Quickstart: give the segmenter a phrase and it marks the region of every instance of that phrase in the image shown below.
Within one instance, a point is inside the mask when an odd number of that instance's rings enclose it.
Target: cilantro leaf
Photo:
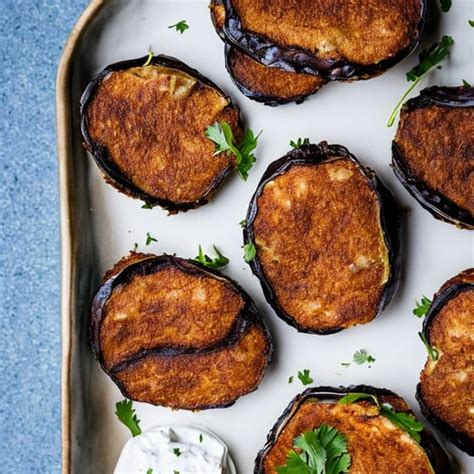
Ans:
[[[301,373],[301,371],[298,371],[298,377],[301,382],[304,386],[311,384],[314,381],[310,374],[310,372],[308,369],[304,369]]]
[[[415,309],[413,310],[413,314],[419,318],[423,317],[426,315],[429,310],[432,303],[432,301],[428,298],[426,296],[422,296],[421,301],[422,302],[415,301],[416,305]]]
[[[224,267],[229,263],[229,259],[220,252],[214,244],[213,248],[217,256],[213,259],[203,252],[201,244],[199,245],[198,256],[192,260],[203,265],[208,268],[215,269],[220,269]]]
[[[182,34],[187,30],[189,29],[189,25],[188,25],[186,20],[183,20],[179,22],[168,27],[170,29],[174,28],[181,34]]]
[[[434,362],[436,362],[439,358],[439,351],[435,346],[431,346],[428,341],[424,334],[420,331],[418,334],[423,343],[424,344],[428,354],[429,358]]]
[[[151,244],[153,242],[157,242],[157,239],[152,236],[151,235],[148,231],[146,234],[146,244],[147,246]]]
[[[150,65],[154,55],[153,51],[150,50],[148,54],[147,60],[146,61],[143,65],[143,67],[149,66]]]
[[[448,12],[450,9],[452,5],[452,0],[440,0],[440,2],[441,10],[444,12]]]
[[[380,414],[388,419],[393,423],[408,433],[415,441],[419,443],[421,438],[419,433],[424,429],[423,425],[418,421],[414,415],[404,412],[397,412],[387,403],[380,404],[379,400],[375,395],[363,393],[350,393],[338,400],[338,403],[343,404],[350,404],[359,400],[368,399],[370,400],[379,408]]]
[[[207,128],[205,134],[211,140],[216,144],[215,155],[225,152],[231,153],[236,157],[237,171],[242,180],[246,181],[250,170],[256,161],[256,158],[252,152],[256,148],[261,132],[256,136],[252,130],[246,128],[242,141],[239,146],[236,146],[232,130],[229,124],[225,122],[217,122]]]
[[[315,430],[305,432],[294,439],[294,448],[298,449],[297,453],[293,448],[288,452],[286,465],[275,468],[278,474],[340,474],[348,472],[351,462],[351,457],[347,450],[347,441],[345,436],[332,427],[323,424]]]
[[[421,441],[420,433],[424,428],[422,424],[415,418],[415,416],[408,413],[402,412],[395,412],[392,407],[388,404],[384,403],[381,407],[381,414],[391,421],[391,422],[399,427],[405,431],[418,443]]]
[[[356,351],[353,356],[353,359],[356,364],[361,365],[365,363],[371,363],[375,362],[375,358],[372,357],[365,349],[361,349],[361,350]]]
[[[133,401],[124,399],[123,401],[116,403],[116,409],[115,414],[118,418],[131,432],[134,438],[142,433],[141,429],[139,425],[140,421],[137,417],[135,411],[133,407]]]
[[[453,38],[445,35],[439,42],[434,42],[429,48],[422,51],[419,55],[419,63],[407,73],[407,80],[413,83],[403,95],[390,116],[387,124],[388,128],[392,126],[399,111],[403,105],[407,97],[410,93],[428,73],[448,56],[452,45],[454,44]]]
[[[254,260],[256,256],[256,249],[255,245],[251,242],[250,242],[243,246],[244,250],[244,259],[246,263],[248,263]]]
[[[297,149],[301,148],[303,145],[307,145],[311,143],[310,142],[309,138],[307,138],[301,139],[303,138],[299,138],[295,141],[291,140],[290,143],[289,143],[292,148]]]

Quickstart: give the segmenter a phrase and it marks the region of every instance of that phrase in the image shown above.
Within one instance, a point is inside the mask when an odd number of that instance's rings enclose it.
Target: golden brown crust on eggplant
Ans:
[[[253,233],[259,261],[280,305],[296,322],[299,327],[321,331],[326,329],[343,328],[368,322],[377,315],[384,287],[389,275],[388,251],[381,226],[378,197],[357,164],[345,157],[313,165],[295,165],[266,184],[257,202],[258,211],[253,226]]]
[[[401,152],[405,163],[412,178],[425,183],[432,189],[446,197],[474,216],[474,149],[474,107],[446,107],[439,105],[432,105],[427,107],[419,108],[404,107],[401,112],[399,125],[395,141]]]
[[[237,398],[256,389],[268,365],[272,350],[270,337],[258,311],[248,295],[231,279],[191,261],[165,255],[160,256],[133,253],[118,262],[106,275],[92,302],[90,326],[90,339],[91,345],[103,369],[115,381],[127,398],[183,409],[200,409],[227,406],[235,402]]]
[[[285,464],[289,450],[293,448],[293,439],[306,431],[313,430],[322,424],[326,424],[335,428],[346,436],[349,454],[351,458],[350,474],[433,474],[433,470],[425,451],[404,431],[379,414],[379,410],[374,404],[367,402],[361,402],[345,405],[327,401],[320,401],[316,399],[310,399],[299,407],[279,435],[275,444],[269,451],[265,458],[263,474],[276,474],[276,468]],[[406,411],[410,409],[403,400],[391,397],[387,399],[379,397],[384,402],[389,403],[398,411]]]
[[[217,183],[234,165],[234,160],[225,154],[214,156],[215,146],[204,134],[207,127],[217,121],[229,122],[238,140],[242,133],[239,120],[239,112],[220,91],[183,71],[158,65],[111,71],[100,83],[87,109],[88,131],[93,142],[107,149],[112,160],[133,185],[152,198],[179,204],[195,203],[208,196]]]
[[[409,46],[418,36],[418,26],[421,20],[422,4],[421,0],[360,0],[355,2],[344,0],[274,0],[269,2],[250,0],[229,0],[242,23],[242,29],[259,35],[284,48],[297,47],[305,49],[322,59],[342,59],[351,63],[366,65],[376,64],[395,55]]]
[[[162,405],[178,409],[198,410],[212,406],[226,406],[233,403],[235,399],[255,389],[261,381],[267,362],[267,354],[269,350],[269,345],[262,326],[254,325],[245,334],[236,345],[218,351],[200,355],[180,355],[171,357],[156,355],[147,356],[136,363],[114,374],[114,378],[128,397],[156,405]]]
[[[215,28],[221,38],[223,35],[223,30],[225,22],[226,16],[225,8],[221,0],[211,0],[209,7],[211,11],[211,17]]]
[[[427,360],[420,377],[419,394],[423,404],[434,416],[450,426],[457,433],[457,437],[470,438],[471,452],[474,445],[474,268],[462,273],[449,281],[441,288],[438,294],[442,294],[454,285],[460,285],[469,284],[446,301],[429,322],[427,329],[430,345],[435,347],[439,353],[438,361]],[[469,444],[465,441],[464,448]]]
[[[218,343],[229,335],[245,303],[237,290],[225,281],[206,275],[192,275],[174,267],[168,267],[159,272],[146,275],[136,275],[124,285],[115,289],[105,305],[100,332],[100,344],[107,367],[111,368],[140,352],[160,346],[201,348]]]
[[[235,48],[231,48],[228,53],[227,64],[233,78],[240,86],[251,91],[252,96],[267,98],[274,98],[278,101],[282,101],[301,100],[307,96],[315,93],[328,81],[320,76],[308,74],[289,72],[276,68],[271,68],[261,64],[246,54]]]

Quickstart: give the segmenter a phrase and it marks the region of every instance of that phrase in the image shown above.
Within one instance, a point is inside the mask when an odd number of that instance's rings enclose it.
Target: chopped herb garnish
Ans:
[[[418,334],[423,343],[424,344],[430,359],[434,362],[438,361],[439,355],[439,350],[435,347],[430,345],[425,336],[422,332],[419,332]]]
[[[146,203],[140,207],[143,209],[154,209],[155,206],[151,205],[153,204]]]
[[[189,29],[189,25],[188,25],[186,20],[183,20],[173,25],[171,25],[167,28],[171,29],[174,28],[181,34],[182,34],[187,30]]]
[[[217,122],[207,128],[205,134],[209,139],[215,143],[216,147],[214,155],[217,155],[223,152],[230,152],[236,157],[237,167],[237,171],[242,180],[246,181],[250,170],[256,161],[253,151],[256,147],[261,131],[256,137],[251,129],[246,129],[243,139],[239,146],[236,146],[231,126],[225,122]]]
[[[203,441],[203,436],[201,433],[199,436],[199,442],[202,443]]]
[[[429,48],[422,51],[419,55],[419,64],[412,69],[407,74],[407,80],[413,83],[404,94],[396,106],[388,121],[388,127],[392,126],[399,111],[403,105],[407,97],[410,93],[428,73],[449,55],[450,49],[454,42],[453,38],[449,36],[443,36],[440,42],[434,42]]]
[[[139,425],[140,421],[137,417],[135,411],[133,407],[133,401],[124,399],[123,401],[116,403],[116,409],[115,414],[118,418],[131,432],[134,438],[142,433],[141,429]]]
[[[180,472],[176,470],[175,471],[174,469],[173,474],[180,474]]]
[[[415,309],[413,310],[413,314],[419,318],[424,317],[427,313],[429,310],[432,303],[432,301],[428,298],[426,296],[422,296],[421,301],[422,302],[415,301],[416,305]]]
[[[440,2],[441,10],[444,12],[448,12],[450,9],[452,5],[452,0],[440,0]]]
[[[323,424],[313,431],[307,431],[294,439],[293,445],[295,449],[290,449],[287,456],[287,462],[284,466],[276,467],[277,474],[340,474],[349,472],[349,468],[351,464],[351,457],[347,449],[347,441],[345,436],[334,428],[325,424]]]
[[[148,469],[146,474],[153,474],[153,470],[154,469],[150,468]]]
[[[293,382],[293,378],[295,377],[291,376],[288,378],[288,384],[292,384]]]
[[[390,420],[394,424],[398,426],[409,434],[415,441],[419,443],[421,439],[419,434],[423,429],[423,425],[418,421],[414,415],[404,412],[395,412],[392,406],[387,403],[380,404],[379,400],[375,395],[363,393],[350,393],[338,400],[338,403],[345,404],[350,404],[363,399],[369,399],[378,407],[380,414]]]
[[[464,79],[463,80],[463,86],[466,87],[471,87],[471,84],[469,82]]]
[[[198,256],[192,260],[212,269],[220,269],[224,267],[229,263],[229,259],[222,254],[216,247],[215,244],[213,247],[217,257],[213,259],[203,252],[201,244],[199,245]]]
[[[241,220],[243,221],[239,222],[240,227],[243,228],[247,225],[247,221],[245,220]]]
[[[133,252],[135,253],[137,251],[138,247],[138,243],[135,242],[134,245]]]
[[[181,454],[181,452],[179,448],[173,448],[173,452],[178,458]]]
[[[303,138],[305,139],[299,138],[296,141],[296,142],[292,140],[290,142],[290,146],[295,149],[301,148],[303,145],[307,145],[311,143],[310,142],[309,138]]]
[[[147,232],[146,237],[146,244],[147,246],[151,244],[153,242],[157,242],[157,239],[152,236],[151,235],[149,232]]]
[[[474,20],[468,20],[469,25],[472,27],[474,27]]]
[[[143,67],[149,66],[150,65],[154,55],[153,51],[149,51],[148,56],[146,61],[143,65]]]
[[[353,362],[359,365],[366,363],[370,364],[371,363],[375,362],[375,358],[370,355],[365,349],[360,349],[353,354]],[[340,364],[345,367],[348,367],[352,364],[349,362],[344,362]]]
[[[254,260],[256,256],[256,249],[255,245],[251,242],[244,245],[244,259],[246,263],[248,263]]]
[[[301,372],[302,371],[298,371],[298,377],[302,384],[305,386],[310,384],[313,383],[313,379],[310,374],[310,371],[307,369],[305,369]]]

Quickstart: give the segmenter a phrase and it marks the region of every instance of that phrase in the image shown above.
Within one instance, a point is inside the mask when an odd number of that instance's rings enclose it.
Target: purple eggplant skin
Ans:
[[[114,373],[132,365],[148,355],[154,354],[172,357],[185,354],[193,354],[197,355],[210,353],[230,347],[238,342],[252,325],[259,325],[263,330],[268,343],[267,363],[262,374],[262,378],[266,371],[266,367],[271,363],[274,347],[268,326],[248,294],[239,284],[229,277],[224,275],[216,270],[210,269],[196,262],[169,255],[155,256],[146,254],[143,258],[128,265],[116,273],[106,277],[101,284],[92,300],[89,323],[89,344],[102,369],[116,384],[124,397],[131,398],[122,383],[115,377]],[[134,276],[144,276],[156,272],[169,265],[195,275],[210,274],[220,279],[224,279],[237,289],[245,303],[227,338],[209,347],[199,349],[188,347],[162,346],[145,350],[110,369],[107,369],[100,344],[100,328],[106,304],[114,289],[129,282]],[[230,403],[201,407],[203,409],[224,408],[232,405],[237,401],[235,400]]]
[[[405,58],[418,46],[424,30],[428,9],[427,0],[421,0],[421,18],[417,28],[417,36],[411,44],[393,56],[376,64],[364,65],[342,60],[321,59],[314,56],[311,51],[296,46],[285,48],[271,42],[267,38],[251,32],[245,31],[231,0],[222,0],[226,11],[226,19],[224,27],[224,34],[229,41],[266,66],[279,68],[291,72],[296,72],[320,75],[332,80],[349,81],[367,79],[382,74]]]
[[[387,396],[401,398],[397,394],[387,389],[374,387],[366,385],[355,385],[347,387],[341,386],[337,388],[325,386],[311,387],[295,397],[293,399],[279,418],[268,434],[266,443],[263,449],[259,452],[255,461],[254,474],[264,474],[263,465],[265,456],[275,443],[280,432],[292,416],[305,401],[309,399],[315,399],[332,401],[340,399],[350,393],[362,393],[374,395],[378,397]],[[420,433],[421,439],[420,446],[424,449],[434,470],[435,474],[446,474],[451,472],[452,467],[447,453],[430,432],[425,429]]]
[[[425,209],[439,220],[458,226],[459,228],[474,229],[474,216],[467,210],[462,208],[445,196],[431,188],[425,183],[411,176],[404,157],[395,139],[392,143],[392,165],[395,175],[407,190],[419,203]],[[434,86],[422,90],[420,95],[406,102],[401,111],[410,111],[436,105],[447,107],[474,107],[474,87],[442,87]]]
[[[230,166],[216,177],[205,196],[195,202],[183,203],[177,203],[164,199],[154,197],[147,194],[132,183],[120,170],[111,158],[107,149],[91,139],[89,128],[87,110],[100,84],[111,72],[125,70],[136,67],[141,67],[148,61],[148,55],[140,58],[122,61],[107,66],[90,81],[83,94],[80,101],[81,130],[85,148],[91,153],[98,167],[104,174],[108,182],[121,192],[133,198],[141,200],[152,207],[159,206],[166,210],[171,214],[198,208],[208,203],[210,198],[232,171]],[[213,82],[178,59],[163,55],[153,56],[149,64],[179,70],[195,78],[204,84],[218,91],[231,104],[233,103],[228,95]]]
[[[474,291],[474,283],[462,280],[455,278],[442,287],[438,293],[436,293],[429,310],[424,319],[422,332],[429,344],[430,342],[430,333],[431,327],[441,309],[453,298],[466,291]],[[421,383],[417,385],[416,397],[420,407],[421,411],[427,420],[445,436],[449,440],[461,450],[465,452],[470,456],[474,456],[474,440],[468,437],[467,435],[456,430],[450,425],[437,416],[426,403],[422,394]]]
[[[322,141],[319,145],[309,144],[290,151],[286,155],[270,164],[263,176],[250,202],[243,234],[244,244],[255,243],[253,231],[253,224],[258,212],[258,200],[261,195],[266,184],[285,172],[294,165],[304,164],[308,165],[322,163],[335,157],[348,158],[357,164],[366,177],[372,188],[378,197],[381,211],[380,216],[382,228],[389,255],[390,273],[380,301],[376,318],[380,315],[390,302],[398,287],[401,275],[401,213],[398,205],[391,193],[371,169],[363,167],[355,156],[350,153],[347,148],[339,145],[329,145]],[[300,326],[279,304],[274,291],[267,279],[258,259],[258,247],[256,256],[249,264],[254,274],[260,281],[266,300],[280,318],[300,332],[321,335],[333,334],[341,331],[346,328],[337,327],[327,330],[311,330]]]

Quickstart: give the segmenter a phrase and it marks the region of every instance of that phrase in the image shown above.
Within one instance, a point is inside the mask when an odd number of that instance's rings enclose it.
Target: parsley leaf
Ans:
[[[428,354],[429,358],[434,362],[436,362],[439,358],[439,351],[435,346],[431,346],[425,336],[422,332],[419,332],[418,334],[423,343],[424,344]]]
[[[178,458],[181,454],[181,452],[179,448],[173,448],[173,452]]]
[[[424,429],[423,425],[418,421],[414,415],[404,412],[395,412],[393,408],[387,403],[381,404],[376,396],[371,394],[361,393],[353,392],[355,393],[350,393],[338,400],[338,403],[343,404],[350,404],[363,399],[369,399],[378,407],[380,414],[388,419],[393,423],[408,433],[415,441],[419,443],[421,438],[419,433]]]
[[[138,248],[138,243],[135,242],[134,244],[134,248],[133,248],[132,252],[136,253],[136,252]]]
[[[186,20],[183,20],[179,22],[168,27],[170,29],[174,28],[181,34],[182,34],[187,30],[189,29],[189,25],[188,25]]]
[[[295,377],[291,376],[288,378],[288,384],[292,384],[293,382],[293,378]]]
[[[413,314],[419,318],[423,317],[426,315],[429,310],[432,303],[432,301],[428,298],[426,296],[422,296],[421,301],[422,302],[415,301],[416,305],[415,309],[413,310]]]
[[[199,436],[199,442],[202,443],[203,441],[203,436],[201,433]]]
[[[147,246],[151,244],[153,242],[157,242],[157,239],[152,236],[151,235],[148,231],[146,234],[146,244]]]
[[[305,432],[294,439],[294,448],[298,449],[297,453],[293,448],[288,452],[286,465],[275,468],[278,474],[340,474],[348,472],[351,462],[351,457],[347,449],[347,441],[345,436],[334,428],[325,424],[323,424],[315,430]]]
[[[148,469],[146,474],[153,474],[153,470],[154,469],[150,468]]]
[[[474,20],[468,20],[469,25],[472,27],[474,27]]]
[[[289,143],[292,148],[297,149],[301,148],[303,145],[307,145],[311,143],[310,142],[309,138],[307,138],[301,139],[303,138],[299,138],[295,141],[291,140],[290,143]]]
[[[146,61],[143,65],[143,67],[149,66],[150,65],[154,55],[153,51],[149,51],[148,56]]]
[[[301,382],[304,386],[311,384],[314,381],[310,374],[310,372],[308,369],[304,369],[301,373],[301,371],[298,371],[298,377]]]
[[[255,245],[251,242],[244,245],[244,259],[246,263],[248,263],[254,260],[256,256],[256,249]]]
[[[115,414],[118,418],[131,432],[134,438],[142,433],[141,429],[139,425],[140,421],[137,417],[135,411],[133,407],[133,401],[124,399],[123,401],[116,403],[116,409]]]
[[[441,10],[444,12],[448,12],[450,9],[452,5],[452,0],[440,0],[440,2]]]
[[[252,130],[246,128],[243,139],[239,146],[236,146],[231,126],[225,122],[217,122],[206,129],[205,134],[209,139],[215,143],[216,147],[214,155],[217,155],[223,152],[230,152],[236,157],[237,171],[242,180],[246,181],[250,170],[256,161],[256,158],[252,152],[256,148],[261,132],[256,136]]]
[[[246,224],[247,226],[247,222],[245,219],[240,222],[239,223],[239,224],[241,228],[245,228]]]
[[[146,203],[140,207],[143,209],[154,209],[155,206],[151,204],[147,203]]]
[[[471,84],[469,82],[464,79],[463,80],[463,86],[466,87],[471,87]]]
[[[429,48],[422,51],[419,55],[419,63],[407,73],[407,80],[413,83],[404,94],[396,106],[389,118],[387,126],[391,128],[399,111],[410,93],[419,83],[424,77],[428,73],[449,55],[450,49],[454,42],[453,38],[449,36],[443,36],[439,42],[434,42]]]
[[[203,265],[208,268],[215,269],[220,269],[224,267],[229,263],[229,259],[220,252],[215,245],[213,247],[217,257],[213,259],[203,252],[201,244],[199,247],[198,256],[192,260]]]
[[[375,358],[372,357],[365,349],[361,349],[361,350],[356,351],[353,356],[353,359],[356,364],[361,365],[365,363],[371,363],[375,362]]]

